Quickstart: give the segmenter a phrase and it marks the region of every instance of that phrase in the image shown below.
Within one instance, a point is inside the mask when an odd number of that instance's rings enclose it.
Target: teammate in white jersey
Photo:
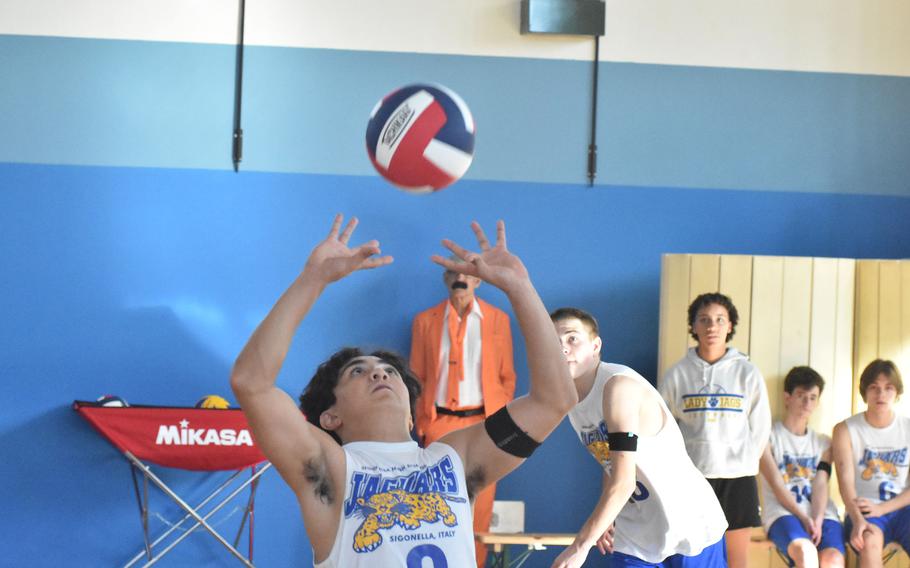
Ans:
[[[604,469],[602,493],[591,515],[572,543],[554,562],[554,568],[580,567],[595,544],[602,553],[612,552],[610,565],[614,567],[726,567],[723,536],[727,524],[722,510],[710,485],[688,456],[678,426],[655,388],[630,367],[600,362],[601,341],[595,317],[577,308],[562,308],[551,313],[580,401],[569,413],[570,420],[582,443]]]
[[[838,568],[844,566],[844,546],[843,529],[835,506],[829,498],[829,481],[831,474],[831,439],[827,436],[816,432],[808,427],[809,419],[816,408],[825,383],[821,376],[811,367],[801,366],[790,370],[784,380],[784,419],[774,423],[769,444],[761,459],[760,467],[763,478],[762,488],[763,500],[762,521],[769,538],[796,568]]]
[[[519,465],[560,422],[576,400],[553,327],[521,261],[507,250],[504,223],[498,222],[496,245],[491,245],[477,223],[471,224],[482,252],[474,253],[446,240],[442,244],[466,262],[457,262],[434,254],[432,260],[446,269],[478,277],[502,290],[508,296],[526,341],[531,391],[480,423],[452,433],[423,450],[410,437],[419,385],[400,357],[382,351],[367,356],[356,349],[341,350],[320,366],[301,398],[301,409],[275,383],[296,330],[326,286],[358,270],[391,264],[393,258],[381,255],[377,240],[353,248],[347,245],[357,223],[354,217],[341,231],[342,217],[337,215],[327,238],[315,247],[300,274],[260,324],[235,362],[230,382],[259,446],[297,496],[316,566],[352,568],[367,567],[423,566],[426,558],[435,566],[468,566],[474,562],[474,543],[469,498]]]
[[[882,553],[884,546],[891,542],[897,542],[910,554],[910,460],[910,418],[896,414],[894,404],[903,391],[901,376],[893,362],[879,359],[870,363],[861,374],[859,387],[860,393],[868,409],[834,426],[833,449],[840,490],[847,511],[846,526],[850,544],[858,554],[861,568],[882,566]]]

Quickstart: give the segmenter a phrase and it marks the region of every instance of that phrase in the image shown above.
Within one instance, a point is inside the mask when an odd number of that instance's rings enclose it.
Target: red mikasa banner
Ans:
[[[106,407],[83,401],[74,401],[73,408],[96,428],[106,439],[123,452],[129,451],[139,459],[168,467],[201,471],[242,469],[267,460],[253,442],[245,416],[240,409],[210,409],[174,407],[133,406],[127,407]]]

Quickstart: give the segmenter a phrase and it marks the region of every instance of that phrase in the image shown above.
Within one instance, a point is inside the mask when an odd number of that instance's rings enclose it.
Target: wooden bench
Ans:
[[[750,536],[749,559],[749,568],[784,568],[788,565],[781,557],[772,541],[768,540],[763,529],[755,528]],[[883,554],[883,562],[887,568],[910,568],[910,559],[895,542],[885,547]],[[852,568],[857,566],[856,556],[848,545],[846,563],[847,568]]]

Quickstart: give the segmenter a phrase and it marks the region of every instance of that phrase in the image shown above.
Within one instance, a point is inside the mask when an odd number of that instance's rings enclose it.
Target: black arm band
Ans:
[[[832,472],[832,468],[830,463],[825,461],[820,461],[817,466],[817,471],[825,471],[828,475],[830,479]]]
[[[638,436],[635,434],[627,432],[610,432],[607,437],[610,451],[620,451],[635,452],[637,449]]]
[[[485,429],[490,438],[496,446],[507,453],[520,458],[528,458],[541,443],[534,440],[515,423],[508,412],[506,406],[485,419]]]

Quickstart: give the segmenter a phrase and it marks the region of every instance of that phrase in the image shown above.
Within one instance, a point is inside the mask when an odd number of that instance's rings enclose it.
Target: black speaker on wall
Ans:
[[[539,33],[600,36],[605,34],[605,2],[601,0],[521,0],[521,34]]]

